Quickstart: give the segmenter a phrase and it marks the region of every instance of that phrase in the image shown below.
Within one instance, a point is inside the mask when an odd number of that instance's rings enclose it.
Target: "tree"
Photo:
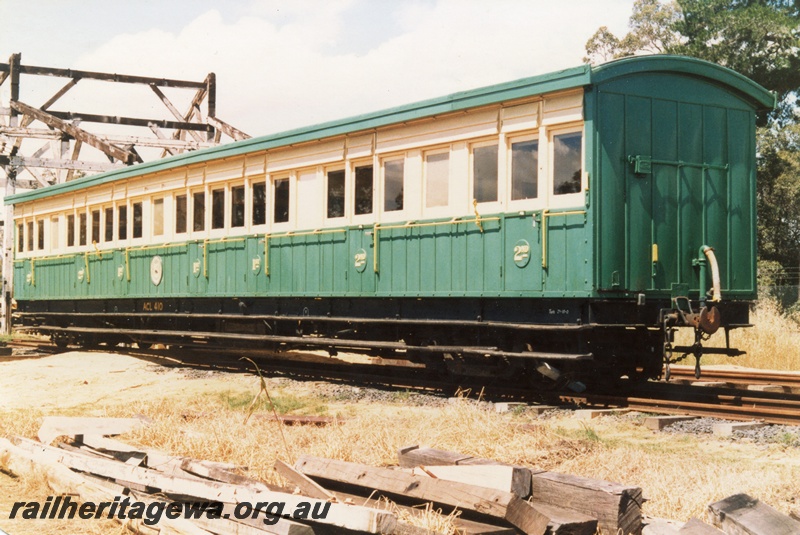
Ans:
[[[784,124],[797,121],[793,116],[796,106],[797,92],[800,87],[800,2],[787,0],[679,0],[681,15],[675,20],[672,29],[681,36],[680,43],[669,52],[705,59],[724,66],[744,75],[777,94],[780,107],[769,118]],[[761,125],[767,124],[766,116],[761,118]]]
[[[679,43],[679,34],[673,29],[680,16],[680,10],[674,1],[663,3],[658,0],[635,0],[633,7],[633,11],[629,20],[630,32],[620,39],[603,26],[590,38],[586,45],[587,57],[583,60],[591,64],[643,53],[655,54],[660,53],[670,53]]]

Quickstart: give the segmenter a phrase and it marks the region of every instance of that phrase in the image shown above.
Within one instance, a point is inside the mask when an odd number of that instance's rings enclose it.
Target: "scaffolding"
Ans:
[[[18,189],[27,190],[64,182],[83,176],[107,171],[144,162],[143,155],[154,153],[156,158],[214,146],[223,142],[223,135],[233,141],[248,139],[248,135],[217,117],[216,110],[216,76],[210,72],[203,81],[192,81],[25,65],[21,61],[21,53],[11,54],[8,63],[0,63],[0,86],[7,82],[11,85],[8,103],[0,103],[0,180],[5,182],[3,190],[6,196],[16,193]],[[87,80],[113,84],[130,84],[148,86],[166,109],[165,114],[172,119],[132,117],[72,111],[55,111],[51,107],[80,82]],[[2,298],[0,304],[3,332],[10,332],[13,248],[13,207],[5,207],[2,236]],[[21,80],[32,82],[60,77],[69,80],[40,106],[21,101]],[[182,113],[164,91],[194,91],[187,110]],[[101,125],[92,132],[85,124]],[[92,156],[86,153],[85,147],[95,149]],[[112,132],[115,128],[126,131],[124,135]]]

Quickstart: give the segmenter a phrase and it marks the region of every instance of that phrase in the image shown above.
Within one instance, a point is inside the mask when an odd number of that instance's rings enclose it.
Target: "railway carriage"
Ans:
[[[568,384],[576,388],[605,379],[657,377],[674,358],[712,351],[701,344],[709,335],[748,324],[748,306],[756,296],[755,113],[775,106],[774,95],[734,72],[709,63],[683,57],[653,56],[623,59],[595,67],[584,66],[142,164],[8,197],[15,214],[14,294],[18,326],[49,334],[58,344],[158,343],[276,349],[313,348],[404,358],[452,370],[474,370],[506,380],[524,377],[539,387]],[[672,334],[677,327],[694,328],[696,344],[682,348],[672,347]],[[734,356],[736,349],[714,349]]]

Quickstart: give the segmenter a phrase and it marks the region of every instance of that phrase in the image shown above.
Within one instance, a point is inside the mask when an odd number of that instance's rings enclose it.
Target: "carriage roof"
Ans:
[[[687,57],[659,55],[626,58],[595,66],[585,65],[462,92],[347,118],[254,138],[157,160],[82,178],[76,180],[6,197],[5,204],[13,205],[144,175],[236,156],[375,129],[392,125],[469,109],[561,91],[585,87],[632,75],[658,72],[699,78],[713,84],[725,87],[747,101],[756,109],[772,109],[776,103],[775,95],[749,79],[731,70],[709,62]]]

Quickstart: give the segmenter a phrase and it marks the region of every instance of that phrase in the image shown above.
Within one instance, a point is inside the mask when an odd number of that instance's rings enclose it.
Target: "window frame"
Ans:
[[[228,229],[228,207],[229,189],[227,184],[221,183],[216,183],[208,186],[206,200],[210,202],[210,207],[207,206],[207,211],[206,216],[208,225],[207,230],[208,235],[212,237],[221,237],[225,236]],[[221,219],[221,226],[214,227],[214,201],[215,193],[221,193],[221,214],[219,214]]]
[[[249,200],[246,200],[246,220],[250,229],[255,231],[259,230],[265,232],[269,224],[269,181],[265,175],[250,178],[246,187],[246,194],[249,190]],[[263,218],[263,222],[255,223],[255,190],[256,186],[263,186],[264,190],[263,195],[263,204],[262,208]],[[249,207],[249,213],[247,210]]]
[[[128,201],[116,203],[114,216],[115,218],[115,238],[117,243],[128,243],[131,238],[131,211]],[[124,209],[124,218],[122,216],[121,209]],[[125,236],[120,235],[124,229]],[[124,225],[122,223],[124,219]]]
[[[480,212],[487,212],[502,211],[506,200],[506,189],[504,167],[501,163],[504,159],[504,152],[505,148],[499,137],[490,138],[471,141],[468,145],[468,172],[469,176],[468,187],[468,193],[469,211],[474,212],[473,202],[477,200],[475,193],[476,180],[475,171],[475,149],[495,146],[497,150],[497,156],[495,164],[496,176],[496,196],[495,200],[482,201],[478,200],[477,204],[480,208]]]
[[[281,173],[269,176],[268,180],[270,189],[272,193],[272,202],[268,206],[268,224],[270,228],[276,231],[287,231],[291,229],[295,222],[295,211],[293,201],[295,194],[293,182],[295,174],[293,173]],[[276,213],[275,210],[278,198],[276,193],[277,183],[286,180],[287,200],[287,220],[279,222],[275,220]]]
[[[173,217],[168,219],[173,225],[173,235],[177,237],[178,236],[185,237],[189,235],[190,219],[189,217],[190,211],[189,207],[190,203],[189,199],[191,195],[187,190],[181,190],[173,193]],[[183,197],[183,204],[184,216],[182,220],[183,226],[183,230],[179,231],[179,199]]]
[[[101,242],[105,245],[110,245],[114,243],[115,231],[115,207],[109,204],[101,206]],[[109,227],[108,212],[111,209],[111,214],[110,229],[111,235],[110,239],[107,239]]]
[[[227,192],[226,197],[226,211],[225,228],[229,229],[238,233],[243,232],[247,229],[248,225],[247,210],[247,201],[248,197],[247,192],[248,188],[244,181],[237,181],[226,185]],[[241,224],[234,226],[235,206],[235,197],[234,193],[237,188],[241,188]]]
[[[350,199],[350,215],[352,223],[363,224],[371,224],[376,221],[379,213],[377,203],[377,199],[379,190],[378,183],[380,170],[376,170],[376,163],[375,158],[351,160],[349,163],[350,178],[348,190]],[[357,214],[356,212],[357,204],[356,200],[357,194],[357,177],[356,170],[362,168],[370,167],[372,171],[371,211],[367,213]]]
[[[409,165],[407,155],[403,153],[382,156],[379,160],[380,177],[378,182],[379,186],[379,213],[382,221],[388,219],[396,220],[405,219],[408,211],[408,186],[407,182],[408,170]],[[398,162],[402,163],[403,170],[402,173],[402,208],[394,210],[386,210],[386,164],[392,162]]]
[[[137,244],[144,243],[148,236],[147,221],[148,221],[144,199],[138,198],[130,201],[129,206],[129,216],[130,220],[129,235],[130,242]],[[141,213],[140,232],[140,236],[136,237],[136,224],[135,209],[137,205],[140,206]]]
[[[451,182],[452,181],[454,153],[452,146],[449,145],[445,147],[432,147],[422,151],[422,166],[421,195],[422,199],[421,208],[424,217],[441,217],[451,215],[455,208],[452,204],[452,198],[453,190]],[[444,205],[428,206],[428,169],[429,165],[428,156],[446,154],[448,163],[447,172],[447,178],[445,182],[447,186],[447,200]]]
[[[547,135],[548,147],[547,152],[548,156],[547,167],[547,209],[573,208],[585,206],[586,185],[586,170],[585,165],[586,137],[583,124],[559,125],[548,128]],[[581,175],[580,188],[578,192],[565,194],[555,194],[553,190],[555,183],[555,139],[557,135],[579,133],[581,137],[581,149],[580,153]]]
[[[546,170],[546,152],[548,148],[548,143],[542,143],[542,137],[538,131],[523,133],[516,133],[506,138],[506,196],[509,210],[535,210],[543,208],[546,204],[548,180]],[[513,174],[514,170],[513,151],[513,144],[535,141],[538,143],[537,150],[537,160],[536,169],[537,173],[536,194],[535,198],[513,199]]]
[[[154,240],[157,238],[162,241],[168,238],[167,211],[166,196],[156,196],[151,198],[149,202],[150,208],[149,220],[150,228],[148,233],[148,236]],[[160,212],[160,233],[156,234],[157,226],[157,215],[156,205],[161,205]]]
[[[323,211],[324,221],[328,224],[332,224],[336,225],[346,223],[348,219],[348,210],[353,203],[348,198],[349,184],[349,180],[347,167],[341,164],[324,167],[323,172],[324,179],[323,182],[323,198],[324,204]],[[339,173],[340,171],[343,175],[342,182],[342,210],[341,215],[333,216],[329,215],[330,206],[329,201],[330,196],[329,191],[329,187],[330,173]]]
[[[190,201],[189,212],[191,215],[188,222],[187,232],[190,237],[198,237],[207,233],[209,227],[208,216],[208,190],[203,186],[190,189],[189,195]],[[197,216],[197,209],[196,200],[198,195],[202,196],[203,202],[202,211],[202,215],[199,219],[202,224],[201,228],[196,228]]]

